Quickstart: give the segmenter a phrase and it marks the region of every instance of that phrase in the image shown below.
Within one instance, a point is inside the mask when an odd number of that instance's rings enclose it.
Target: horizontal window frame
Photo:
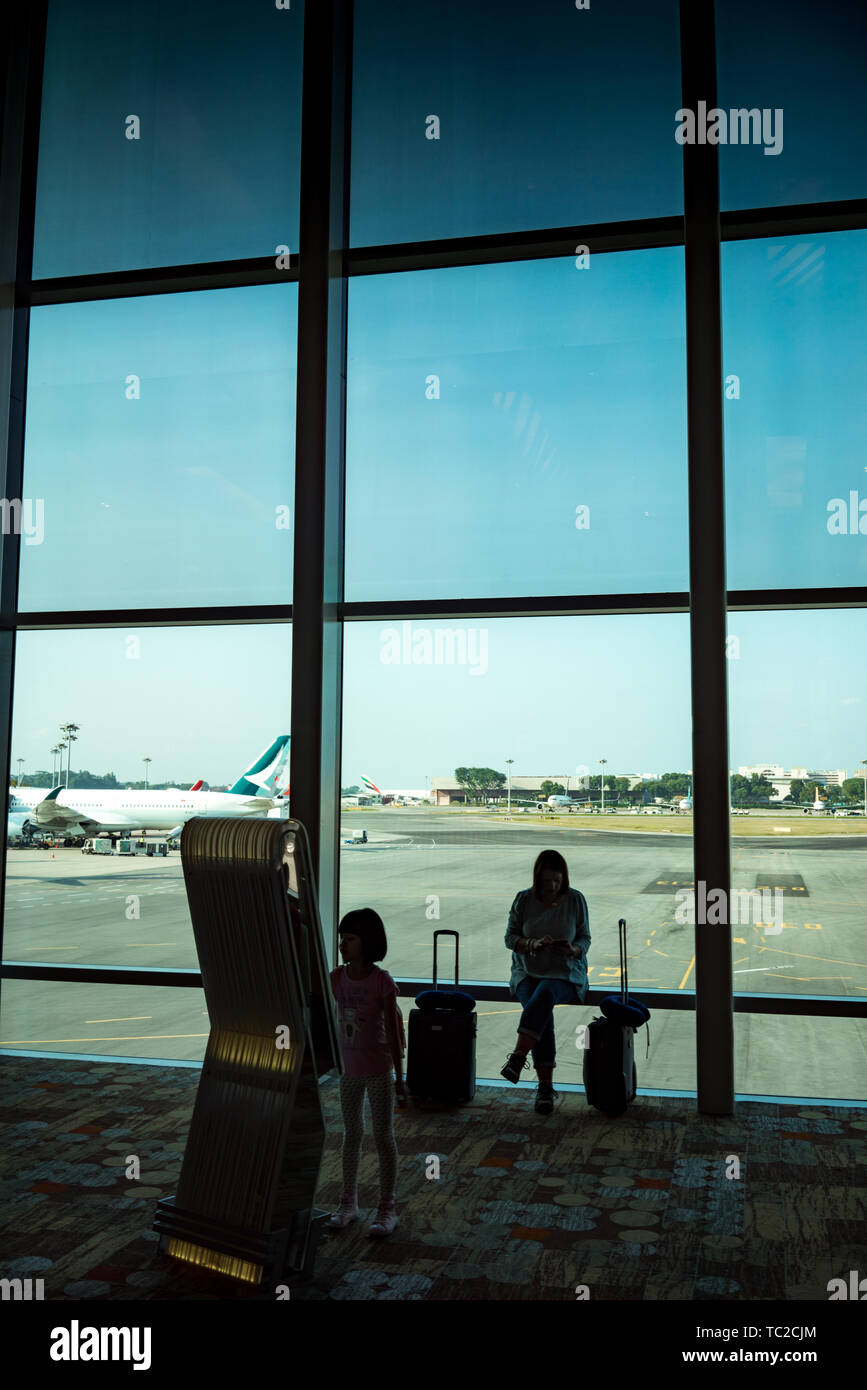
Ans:
[[[541,229],[535,231],[347,248],[338,255],[339,274],[349,278],[465,266],[499,264],[574,256],[576,245],[587,244],[594,255],[684,246],[683,214],[667,217]],[[277,268],[272,257],[248,258],[63,277],[18,280],[15,307],[39,308],[45,305],[272,284],[298,283],[300,258],[293,253],[286,268]],[[723,243],[782,236],[807,235],[867,229],[867,198],[741,210],[720,213],[720,236]]]
[[[615,616],[690,613],[690,600],[688,591],[648,593],[484,598],[353,601],[335,604],[333,618],[342,622],[395,621],[422,618],[452,619],[487,618],[534,618],[584,616]],[[292,623],[293,604],[98,610],[23,611],[0,620],[0,630],[30,631],[112,629],[127,627],[211,626]],[[726,606],[730,612],[852,609],[867,607],[867,586],[834,588],[729,590]]]
[[[142,985],[179,988],[203,988],[201,971],[153,967],[116,968],[87,965],[66,965],[7,962],[0,964],[0,978],[46,982],[87,983],[106,985]],[[808,1017],[867,1018],[867,998],[813,995],[793,996],[756,992],[734,994],[734,1012]],[[647,988],[640,993],[653,1008],[666,1011],[695,1011],[695,990],[676,991]],[[513,999],[508,985],[489,981],[465,981],[476,1001],[501,1002]],[[399,996],[411,998],[431,986],[431,979],[394,975]],[[597,1007],[613,992],[608,988],[589,988],[581,1007]]]

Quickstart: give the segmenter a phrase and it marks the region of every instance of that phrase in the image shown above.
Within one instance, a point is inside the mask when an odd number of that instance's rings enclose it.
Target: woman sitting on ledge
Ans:
[[[533,869],[533,887],[517,893],[510,911],[504,944],[513,951],[510,991],[523,1005],[516,1045],[500,1075],[517,1084],[522,1070],[528,1067],[527,1054],[530,1048],[539,1081],[534,1109],[541,1114],[551,1114],[555,1097],[552,1080],[556,1052],[553,1013],[554,1005],[584,1002],[587,991],[586,953],[590,943],[589,914],[585,897],[570,886],[567,865],[558,851],[541,851]]]

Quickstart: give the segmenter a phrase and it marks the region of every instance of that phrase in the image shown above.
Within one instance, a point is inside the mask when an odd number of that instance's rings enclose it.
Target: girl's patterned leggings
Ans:
[[[373,1133],[379,1157],[381,1202],[394,1200],[397,1165],[397,1149],[393,1132],[393,1077],[388,1074],[371,1076],[340,1076],[340,1094],[344,1126],[342,1157],[344,1193],[357,1192],[357,1181],[363,1133],[363,1102],[366,1089],[370,1103]]]

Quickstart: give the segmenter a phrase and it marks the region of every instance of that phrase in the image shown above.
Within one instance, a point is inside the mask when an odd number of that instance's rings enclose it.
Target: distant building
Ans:
[[[513,799],[541,798],[541,785],[547,781],[565,788],[566,794],[574,796],[576,800],[581,799],[581,793],[586,793],[590,780],[589,773],[582,776],[554,772],[532,776],[511,775],[511,792]],[[434,805],[441,806],[466,803],[473,795],[453,778],[435,778],[431,781],[431,796]],[[487,793],[490,798],[500,800],[508,799],[509,780],[500,788],[492,789]],[[606,773],[606,786],[611,778],[622,774]],[[598,797],[598,790],[592,794]]]
[[[823,786],[840,785],[846,780],[849,774],[845,769],[827,770],[812,770],[802,767],[793,767],[787,773],[781,765],[757,765],[748,767],[738,767],[738,774],[747,777],[754,775],[762,776],[772,783],[774,788],[774,799],[782,800],[790,794],[792,780],[799,779],[805,782],[816,782]]]

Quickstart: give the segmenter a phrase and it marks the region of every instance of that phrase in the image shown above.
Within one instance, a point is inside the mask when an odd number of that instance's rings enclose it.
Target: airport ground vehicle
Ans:
[[[114,847],[112,841],[104,838],[92,838],[86,839],[82,848],[82,853],[95,854],[114,854]]]
[[[125,838],[118,841],[118,853],[122,855],[145,855],[149,857],[166,857],[168,853],[168,842],[164,840],[153,840]]]

